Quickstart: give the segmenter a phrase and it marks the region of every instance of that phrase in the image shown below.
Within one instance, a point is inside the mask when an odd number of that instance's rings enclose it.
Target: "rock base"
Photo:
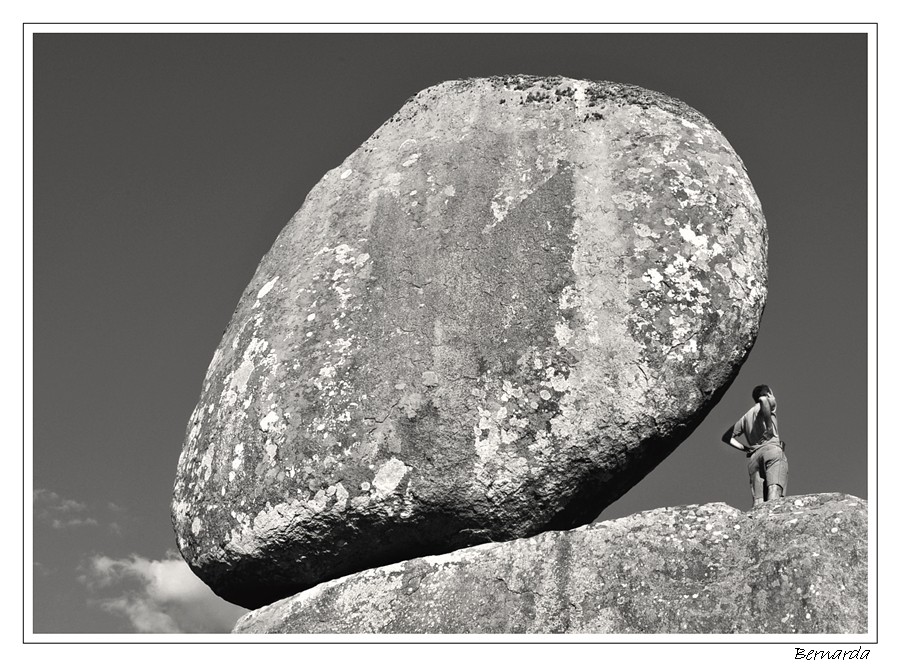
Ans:
[[[867,629],[867,502],[849,495],[835,493],[789,497],[744,513],[722,503],[658,509],[565,532],[547,532],[535,537],[462,549],[446,555],[414,559],[337,579],[246,614],[238,621],[234,633],[501,633],[701,633],[865,633]]]

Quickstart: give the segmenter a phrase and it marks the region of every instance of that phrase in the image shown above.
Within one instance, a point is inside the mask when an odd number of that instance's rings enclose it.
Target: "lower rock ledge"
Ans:
[[[426,633],[435,634],[456,633],[620,633],[865,633],[867,629],[867,502],[849,495],[834,493],[784,498],[745,513],[722,503],[657,509],[564,532],[549,532],[527,539],[481,545],[438,556],[418,558],[336,579],[246,614],[237,622],[234,633]]]

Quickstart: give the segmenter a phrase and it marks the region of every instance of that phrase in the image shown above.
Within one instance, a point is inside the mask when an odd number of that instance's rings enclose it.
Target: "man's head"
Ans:
[[[753,389],[752,394],[754,402],[757,402],[761,396],[766,395],[771,395],[771,390],[768,385],[763,384],[757,386]]]

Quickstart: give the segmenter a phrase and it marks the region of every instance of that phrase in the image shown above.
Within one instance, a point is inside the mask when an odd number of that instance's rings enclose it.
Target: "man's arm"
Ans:
[[[734,435],[734,426],[731,426],[722,436],[722,441],[732,447],[742,452],[747,452],[749,449],[737,440]]]
[[[760,413],[762,416],[765,427],[766,433],[772,433],[774,429],[772,419],[772,403],[774,399],[769,397],[768,395],[763,395],[759,397]]]

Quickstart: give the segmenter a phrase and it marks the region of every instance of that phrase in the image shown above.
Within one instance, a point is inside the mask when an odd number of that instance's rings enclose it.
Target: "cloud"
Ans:
[[[34,516],[37,520],[55,529],[62,529],[89,526],[95,526],[99,524],[96,518],[87,515],[88,508],[86,504],[73,500],[64,498],[52,491],[44,489],[35,489],[33,493]]]
[[[64,519],[55,518],[49,521],[50,526],[56,529],[72,528],[86,526],[96,526],[99,524],[97,520],[91,517],[81,518],[75,517],[63,520]]]
[[[39,561],[33,561],[33,570],[35,575],[42,577],[47,577],[56,572],[52,569]]]
[[[96,596],[89,601],[106,612],[126,618],[135,631],[142,633],[229,633],[236,621],[246,610],[220,599],[201,581],[197,578],[177,553],[170,551],[163,560],[150,560],[134,554],[126,558],[116,559],[103,555],[92,556],[83,566],[84,574],[79,578]]]
[[[33,491],[33,501],[36,507],[40,505],[47,509],[52,509],[62,513],[81,512],[86,510],[86,504],[63,498],[56,493],[46,489],[37,489]]]
[[[91,513],[97,513],[89,510],[89,506],[85,503],[61,497],[58,493],[45,489],[35,489],[33,493],[33,504],[35,520],[57,530],[74,529],[86,527],[97,527],[103,523],[113,534],[121,534],[123,530],[121,522],[128,519],[126,510],[122,507],[110,502],[98,513],[112,513],[115,520],[107,520]]]

